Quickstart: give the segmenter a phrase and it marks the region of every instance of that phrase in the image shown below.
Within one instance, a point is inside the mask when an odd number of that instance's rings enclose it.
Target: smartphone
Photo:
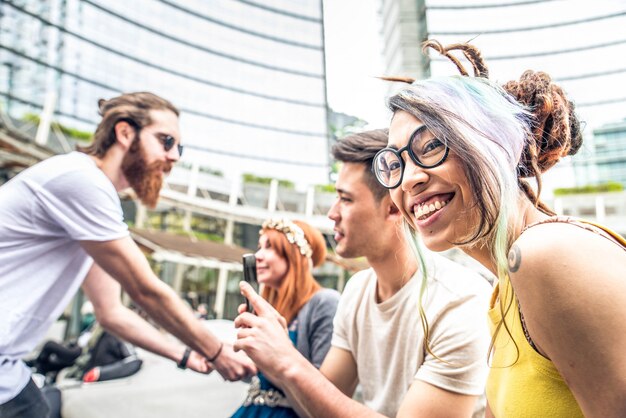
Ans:
[[[244,280],[252,286],[254,290],[258,292],[258,286],[256,268],[256,259],[254,254],[249,253],[243,255],[243,264]],[[251,304],[246,297],[245,299],[246,307],[247,312],[253,312],[253,308]]]

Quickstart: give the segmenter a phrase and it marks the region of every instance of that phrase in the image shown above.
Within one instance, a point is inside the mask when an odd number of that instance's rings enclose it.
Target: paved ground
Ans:
[[[125,379],[66,387],[62,391],[63,395],[63,418],[159,418],[163,417],[208,418],[228,417],[241,405],[247,390],[247,384],[239,382],[233,383],[223,381],[216,371],[209,375],[201,375],[188,370],[178,370],[173,362],[140,350],[140,356],[144,362],[141,370],[135,375]],[[207,321],[208,327],[226,341],[232,341],[234,334],[231,321]]]

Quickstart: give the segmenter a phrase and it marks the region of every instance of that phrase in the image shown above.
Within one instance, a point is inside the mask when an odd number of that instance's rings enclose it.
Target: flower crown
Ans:
[[[304,231],[297,225],[291,221],[283,219],[269,219],[262,223],[262,229],[269,229],[274,229],[285,234],[289,242],[298,246],[301,254],[308,258],[312,258],[313,251],[305,236]],[[261,229],[260,234],[264,233]]]

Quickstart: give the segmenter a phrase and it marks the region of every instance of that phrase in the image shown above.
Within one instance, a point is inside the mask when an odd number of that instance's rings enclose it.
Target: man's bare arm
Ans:
[[[320,372],[343,393],[349,397],[353,397],[358,381],[357,366],[353,356],[349,351],[335,347],[331,347],[320,368]]]
[[[438,418],[471,418],[478,398],[477,396],[464,395],[448,391],[435,386],[420,380],[415,380],[404,397],[397,415],[398,418],[425,418],[429,417]]]
[[[235,345],[235,350],[244,350],[267,377],[284,391],[289,399],[297,401],[295,407],[301,415],[316,417],[322,416],[331,418],[348,416],[371,417],[383,417],[370,409],[346,396],[335,386],[293,346],[287,335],[285,321],[271,305],[260,296],[247,283],[241,282],[240,286],[244,294],[252,304],[256,313],[243,312],[235,320],[235,326],[239,328],[237,341]]]
[[[97,320],[103,327],[124,340],[154,353],[170,359],[176,363],[180,363],[185,351],[185,347],[168,338],[134,312],[123,305],[120,298],[121,292],[120,284],[112,278],[94,262],[82,287],[89,300],[93,303]],[[202,356],[193,350],[185,366],[200,373],[210,373],[212,369]]]
[[[221,344],[218,339],[197,320],[191,311],[174,292],[171,288],[156,277],[152,271],[145,257],[130,237],[105,242],[82,241],[81,244],[98,265],[112,277],[117,280],[134,301],[140,306],[160,325],[178,338],[185,344],[205,357],[210,358],[218,352]],[[255,373],[256,369],[249,359],[233,351],[229,344],[225,344],[220,354],[212,365],[226,380],[237,380]]]
[[[345,350],[335,347],[331,347],[319,370],[327,379],[345,395],[351,398],[353,395],[358,382],[356,364],[351,353]],[[287,391],[285,392],[292,406],[300,416],[304,416],[315,417],[316,411],[307,411],[305,404],[301,403],[296,394],[292,394]]]
[[[245,350],[268,378],[282,388],[290,399],[295,399],[300,413],[312,417],[322,417],[336,418],[349,416],[368,417],[381,417],[381,415],[352,399],[343,392],[350,393],[355,383],[353,378],[343,379],[332,376],[328,369],[331,363],[326,366],[326,359],[321,369],[325,370],[343,386],[341,390],[328,379],[297,351],[286,334],[284,320],[275,310],[248,285],[242,282],[240,286],[244,295],[251,301],[257,314],[243,313],[236,318],[235,325],[240,328],[235,348]],[[471,417],[477,397],[456,394],[416,380],[404,398],[398,416],[403,417]]]

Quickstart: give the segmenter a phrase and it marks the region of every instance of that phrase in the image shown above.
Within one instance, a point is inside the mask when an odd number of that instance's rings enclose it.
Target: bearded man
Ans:
[[[117,192],[131,187],[143,203],[150,207],[156,206],[163,178],[179,158],[181,152],[178,111],[170,102],[150,93],[131,93],[98,103],[102,120],[96,130],[92,144],[75,152],[50,158],[24,171],[0,188],[0,417],[46,417],[48,407],[21,358],[31,351],[61,313],[80,285],[94,306],[96,318],[102,326],[123,339],[174,361],[182,368],[188,367],[200,373],[208,373],[215,368],[226,380],[237,380],[257,373],[253,364],[243,353],[235,353],[230,345],[222,343],[199,322],[173,290],[155,276],[143,254],[129,236]],[[186,348],[172,342],[120,302],[121,288],[158,323],[186,344]]]

